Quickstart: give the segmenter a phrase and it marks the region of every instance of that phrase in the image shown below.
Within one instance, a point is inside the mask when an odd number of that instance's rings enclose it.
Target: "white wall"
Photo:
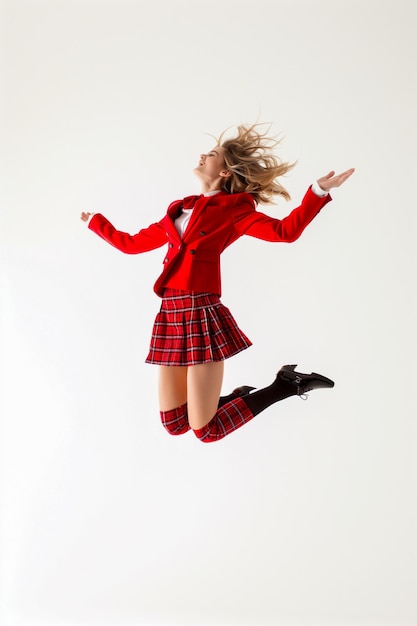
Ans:
[[[1,617],[3,626],[102,625],[217,626],[417,624],[415,239],[416,93],[416,2],[408,0],[170,0],[7,0],[2,3],[3,171],[2,248]],[[321,372],[337,380],[334,391],[316,391],[305,404],[296,397],[275,406],[223,441],[205,446],[190,434],[172,439],[160,426],[156,396],[156,368],[144,364],[153,320],[160,303],[151,288],[162,267],[163,249],[136,258],[122,255],[89,232],[79,219],[80,211],[100,210],[121,229],[134,232],[163,216],[169,201],[200,190],[192,171],[199,154],[213,145],[205,132],[218,134],[226,127],[259,119],[285,135],[281,155],[300,164],[285,180],[294,200],[265,210],[283,217],[301,198],[310,181],[332,169],[358,168],[355,174],[294,245],[272,245],[244,237],[223,255],[224,301],[255,345],[226,364],[225,393],[238,384],[267,385],[283,363],[297,362],[302,370]]]

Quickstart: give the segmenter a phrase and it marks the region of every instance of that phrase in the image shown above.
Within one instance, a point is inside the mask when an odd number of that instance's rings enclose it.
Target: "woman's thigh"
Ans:
[[[187,366],[159,366],[159,381],[158,385],[159,391],[159,403],[161,412],[171,410],[183,405],[187,402]]]
[[[187,388],[188,418],[191,428],[196,429],[202,428],[210,421],[217,411],[223,378],[224,366],[224,361],[212,362],[190,366],[188,367],[187,378]]]

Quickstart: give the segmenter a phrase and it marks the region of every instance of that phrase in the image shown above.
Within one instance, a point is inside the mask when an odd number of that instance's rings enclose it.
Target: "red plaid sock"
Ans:
[[[188,422],[187,411],[187,404],[168,411],[161,411],[160,414],[162,423],[166,430],[172,435],[178,435],[183,434],[189,431],[190,427]]]
[[[213,442],[221,439],[250,421],[254,416],[252,412],[241,398],[237,398],[220,407],[215,415],[209,423],[202,428],[194,430],[195,435],[203,442]]]

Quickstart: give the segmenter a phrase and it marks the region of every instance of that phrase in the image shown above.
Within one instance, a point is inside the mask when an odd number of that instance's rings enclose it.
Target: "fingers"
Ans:
[[[334,184],[334,186],[339,186],[345,182],[354,172],[355,171],[354,167],[349,169],[335,177]]]
[[[81,215],[81,220],[85,222],[87,222],[91,214],[91,213],[86,212],[82,212]]]
[[[338,176],[340,177],[347,178],[352,175],[355,170],[355,168],[351,168],[342,173]]]

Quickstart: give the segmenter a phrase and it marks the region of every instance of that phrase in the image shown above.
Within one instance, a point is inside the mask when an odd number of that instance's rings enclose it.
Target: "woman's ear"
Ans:
[[[232,174],[233,173],[229,170],[225,169],[220,172],[220,176],[226,178],[230,177]]]

